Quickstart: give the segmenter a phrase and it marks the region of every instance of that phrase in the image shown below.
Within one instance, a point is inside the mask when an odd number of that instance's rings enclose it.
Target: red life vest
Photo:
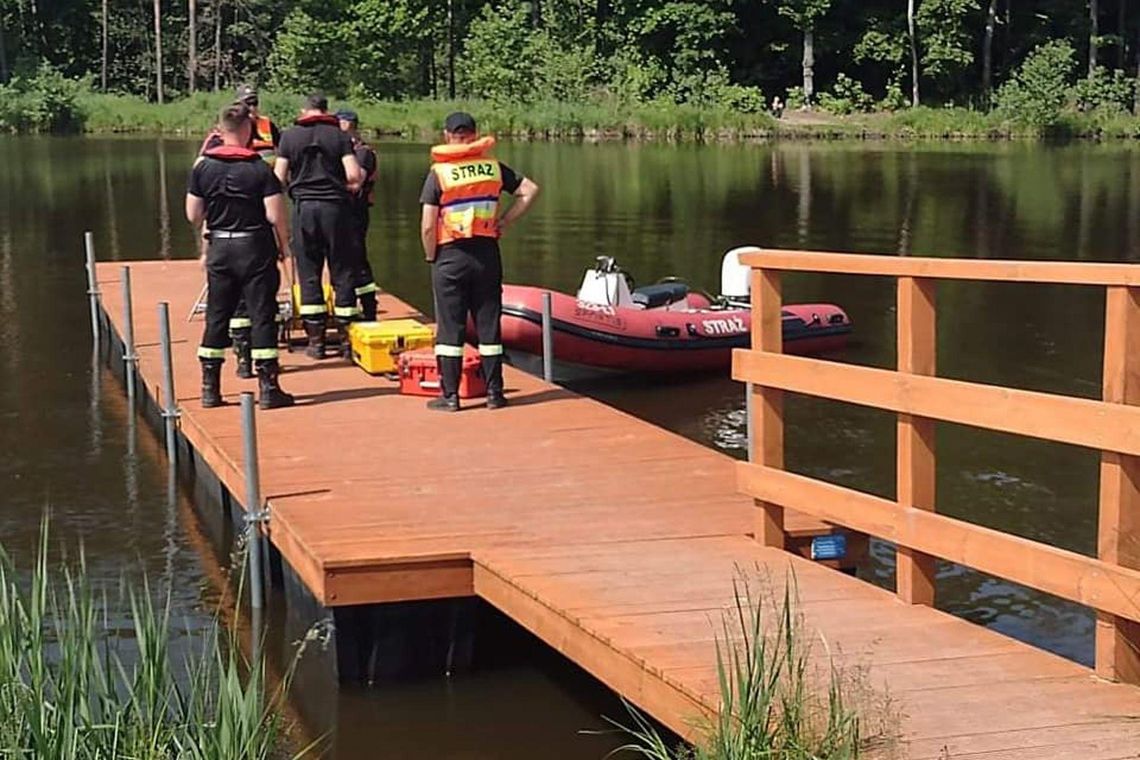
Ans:
[[[246,147],[223,145],[206,150],[203,155],[213,158],[230,161],[238,161],[259,159],[260,155],[255,151]]]
[[[296,120],[295,124],[301,126],[308,126],[323,123],[338,127],[339,129],[339,121],[335,116],[328,114],[318,114],[314,115],[301,117]]]
[[[440,209],[436,227],[436,240],[440,245],[457,240],[478,237],[499,238],[497,221],[499,200],[503,187],[501,167],[498,161],[486,155],[495,146],[495,138],[487,136],[470,143],[436,146],[431,149],[432,167],[441,188]]]

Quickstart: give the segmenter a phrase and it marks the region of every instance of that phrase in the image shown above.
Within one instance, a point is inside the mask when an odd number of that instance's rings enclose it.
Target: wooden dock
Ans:
[[[758,569],[778,586],[794,571],[805,621],[847,665],[864,669],[871,686],[888,690],[898,713],[898,756],[920,758],[1120,758],[1140,756],[1140,689],[1096,679],[1091,670],[927,607],[903,603],[896,595],[751,537],[757,512],[766,515],[758,530],[770,544],[775,531],[801,543],[826,528],[806,517],[755,509],[752,498],[740,495],[734,460],[598,403],[508,369],[506,379],[513,406],[493,413],[475,405],[459,415],[429,414],[420,399],[399,396],[394,385],[336,359],[317,362],[283,352],[282,386],[299,397],[297,407],[258,414],[262,491],[270,506],[269,539],[318,601],[328,607],[478,595],[683,736],[695,736],[694,718],[718,707],[715,646],[721,612],[731,605],[737,568]],[[199,370],[195,354],[202,322],[184,320],[203,282],[197,262],[139,262],[131,264],[136,342],[143,388],[157,398],[161,371],[155,303],[170,302],[181,433],[232,494],[244,494],[238,407],[203,410],[198,406]],[[118,333],[123,334],[118,264],[98,267],[104,311]],[[222,390],[232,402],[256,381],[238,381],[227,361]],[[385,296],[382,317],[415,316],[412,308]]]

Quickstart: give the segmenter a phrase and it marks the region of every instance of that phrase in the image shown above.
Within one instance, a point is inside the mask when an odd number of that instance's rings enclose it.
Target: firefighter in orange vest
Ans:
[[[503,391],[501,330],[502,288],[502,269],[498,238],[532,206],[540,190],[537,184],[488,155],[495,143],[493,136],[479,137],[473,116],[458,111],[445,118],[444,143],[431,149],[432,164],[421,193],[421,239],[426,260],[432,263],[437,325],[436,354],[441,380],[441,396],[428,402],[428,408],[440,411],[459,411],[458,393],[468,313],[473,315],[487,389],[487,408],[498,409],[507,404]],[[505,192],[516,197],[505,213],[500,214],[500,196]]]
[[[275,123],[259,112],[259,96],[257,90],[252,85],[244,84],[238,87],[235,96],[235,101],[244,103],[249,107],[253,126],[250,147],[272,166],[276,156],[276,149],[280,142],[281,132]]]

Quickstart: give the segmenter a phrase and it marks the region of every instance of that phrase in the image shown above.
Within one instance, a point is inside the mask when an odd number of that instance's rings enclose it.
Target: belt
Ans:
[[[269,233],[267,229],[252,231],[224,231],[226,230],[211,231],[206,234],[207,239],[240,239],[251,238]]]

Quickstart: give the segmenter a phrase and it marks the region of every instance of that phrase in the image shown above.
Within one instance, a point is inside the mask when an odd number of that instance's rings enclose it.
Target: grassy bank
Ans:
[[[178,662],[171,652],[172,629],[169,606],[155,601],[146,587],[114,594],[89,587],[82,564],[51,569],[46,560],[46,538],[30,577],[17,575],[0,547],[0,757],[43,760],[163,760],[170,757],[191,760],[267,760],[283,756],[282,714],[289,678],[276,689],[266,689],[264,663],[245,661],[219,625],[209,626],[192,652]]]
[[[444,115],[451,110],[464,109],[476,115],[483,130],[505,136],[555,139],[612,138],[692,140],[736,136],[763,136],[773,134],[776,121],[766,114],[748,114],[719,109],[699,109],[691,106],[664,104],[647,104],[634,107],[617,104],[550,103],[527,106],[508,106],[477,101],[455,102],[422,100],[414,101],[364,103],[353,101],[334,101],[330,107],[350,106],[360,114],[362,125],[369,132],[412,139],[432,139],[438,135]],[[93,94],[84,95],[80,103],[86,114],[85,131],[95,133],[167,133],[199,135],[209,128],[219,108],[227,102],[227,95],[200,95],[160,106],[134,97]],[[262,110],[284,125],[296,114],[300,97],[266,94],[262,96]]]
[[[1046,134],[1015,124],[1000,115],[961,108],[916,108],[897,111],[839,116],[819,111],[807,112],[789,111],[780,120],[762,112],[753,114],[660,103],[635,105],[555,102],[528,106],[507,106],[477,101],[417,101],[366,103],[337,100],[332,106],[348,105],[358,112],[366,131],[384,136],[426,140],[437,137],[443,115],[454,109],[469,110],[480,119],[482,129],[499,135],[528,139],[627,139],[713,142],[758,139],[791,139],[1010,140],[1050,138],[1125,140],[1140,138],[1140,117],[1119,113],[1068,113]],[[87,133],[120,133],[201,135],[209,128],[228,95],[201,95],[162,105],[127,96],[88,94],[81,99]],[[263,97],[263,110],[284,125],[296,114],[299,97],[268,94]]]

